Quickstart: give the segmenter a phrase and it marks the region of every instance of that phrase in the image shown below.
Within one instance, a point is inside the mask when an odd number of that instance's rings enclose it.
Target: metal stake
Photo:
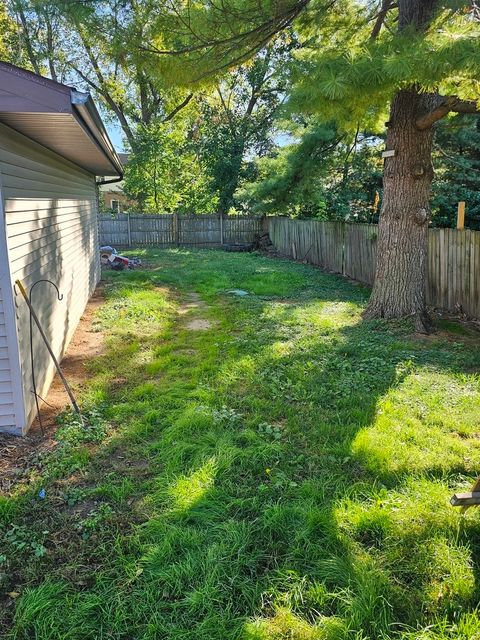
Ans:
[[[42,327],[38,317],[32,305],[31,301],[23,284],[20,280],[16,280],[15,284],[19,289],[23,296],[29,308],[31,316],[35,323],[54,363],[57,371],[62,381],[64,387],[69,397],[72,407],[79,417],[83,426],[85,426],[84,420],[72,391],[62,371],[59,363],[50,345],[47,337]]]

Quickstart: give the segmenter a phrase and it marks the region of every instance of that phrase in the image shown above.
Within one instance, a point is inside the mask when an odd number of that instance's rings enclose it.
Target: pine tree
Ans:
[[[476,103],[462,100],[456,95],[441,95],[436,83],[444,79],[432,73],[430,82],[409,84],[396,90],[391,105],[386,145],[394,154],[385,161],[383,201],[379,227],[378,250],[375,280],[371,298],[366,313],[367,317],[400,317],[412,315],[415,319],[417,328],[423,331],[429,329],[429,320],[426,309],[426,290],[427,235],[430,216],[429,200],[433,175],[432,158],[433,124],[451,112],[474,112],[477,108]],[[411,39],[414,49],[420,49],[429,40],[428,35],[442,27],[446,27],[446,19],[435,25],[436,11],[441,3],[434,0],[400,0],[398,22],[399,40]],[[461,77],[463,73],[467,76],[465,84],[476,83],[468,74],[468,56],[458,70],[459,88],[462,84]],[[440,74],[448,64],[446,59],[442,65],[442,51],[435,62],[441,65]],[[479,32],[477,23],[471,39],[479,45]],[[473,43],[467,38],[465,54]],[[452,79],[449,73],[446,84],[450,84]],[[469,98],[472,94],[467,87],[466,94]]]
[[[465,0],[385,0],[380,3],[342,0],[271,3],[267,0],[224,0],[221,4],[199,3],[159,17],[153,28],[150,65],[166,70],[167,58],[172,74],[181,66],[183,82],[202,79],[245,59],[296,18],[294,27],[303,37],[304,46],[300,51],[296,67],[297,79],[290,97],[290,109],[320,114],[325,121],[333,119],[345,126],[361,123],[365,127],[377,127],[390,105],[387,127],[386,147],[391,153],[385,160],[383,201],[380,218],[376,277],[366,316],[391,318],[414,317],[418,330],[427,330],[429,326],[425,295],[427,236],[430,214],[429,200],[433,176],[432,151],[435,123],[452,113],[477,113],[480,94],[480,17],[476,3]]]

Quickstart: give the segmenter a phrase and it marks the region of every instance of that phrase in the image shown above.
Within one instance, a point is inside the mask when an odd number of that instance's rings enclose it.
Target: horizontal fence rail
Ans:
[[[308,262],[333,272],[341,274],[369,285],[373,284],[375,272],[378,226],[374,224],[347,223],[334,221],[296,220],[279,217],[268,217],[266,221],[270,238],[276,250],[283,255]],[[445,229],[430,229],[428,239],[427,301],[431,306],[455,313],[462,312],[473,318],[480,318],[480,231]]]
[[[257,216],[226,216],[222,218],[217,215],[138,214],[129,214],[103,215],[99,216],[99,238],[101,245],[109,245],[118,247],[141,246],[183,246],[218,247],[223,245],[250,244],[262,233],[262,218]]]

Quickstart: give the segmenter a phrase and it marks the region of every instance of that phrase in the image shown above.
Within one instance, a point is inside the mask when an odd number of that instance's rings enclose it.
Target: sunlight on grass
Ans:
[[[346,630],[344,625],[341,620],[333,618],[324,618],[313,625],[302,619],[296,616],[290,611],[284,608],[279,608],[271,618],[261,619],[246,625],[242,640],[339,640],[345,637]]]
[[[451,491],[440,482],[424,479],[410,479],[405,487],[398,491],[387,491],[385,487],[378,487],[376,491],[369,490],[368,500],[364,492],[342,500],[334,514],[339,527],[353,544],[374,551],[382,549],[382,566],[389,575],[401,575],[409,590],[408,597],[398,583],[396,597],[406,603],[413,597],[422,602],[426,610],[449,613],[462,611],[474,598],[476,589],[474,569],[470,552],[459,540],[459,524],[457,516],[448,503]]]
[[[175,481],[174,484],[169,487],[168,494],[172,501],[174,510],[185,510],[191,507],[207,494],[208,490],[213,486],[216,473],[216,462],[214,458],[211,458],[202,466],[187,476],[182,476]]]
[[[477,376],[454,376],[439,372],[427,367],[419,367],[378,401],[374,425],[361,429],[352,443],[352,450],[370,470],[386,475],[405,473],[419,473],[426,470],[432,473],[472,473],[480,468],[480,384]]]

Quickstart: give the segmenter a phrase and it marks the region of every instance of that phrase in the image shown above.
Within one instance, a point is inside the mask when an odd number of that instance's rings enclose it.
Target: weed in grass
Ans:
[[[30,530],[24,525],[11,524],[4,534],[2,548],[7,552],[1,555],[5,563],[9,556],[20,555],[27,557],[31,554],[38,558],[43,557],[47,551],[43,544],[44,538],[50,533],[47,531],[43,531],[40,538],[35,538]]]
[[[110,505],[101,503],[97,508],[91,510],[86,517],[76,524],[76,528],[80,531],[83,539],[87,540],[90,538],[110,521],[114,513],[112,508]]]

